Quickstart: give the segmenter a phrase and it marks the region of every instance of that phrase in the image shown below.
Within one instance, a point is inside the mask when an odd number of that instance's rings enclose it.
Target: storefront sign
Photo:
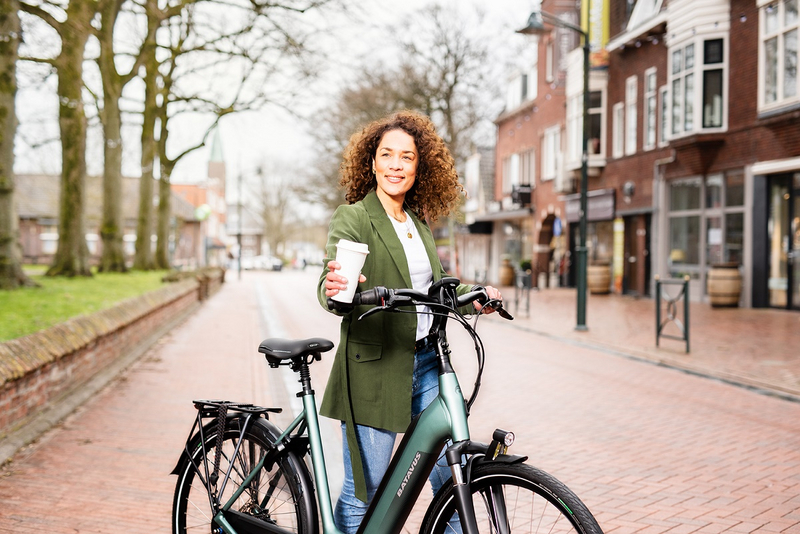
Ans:
[[[594,221],[613,220],[615,213],[615,189],[605,189],[603,190],[589,191],[587,194],[587,221]],[[565,208],[566,214],[566,219],[568,223],[577,223],[580,219],[580,194],[574,194],[565,197],[566,204]]]

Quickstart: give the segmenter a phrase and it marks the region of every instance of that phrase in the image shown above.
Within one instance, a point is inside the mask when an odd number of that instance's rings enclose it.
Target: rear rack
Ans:
[[[185,446],[185,453],[202,484],[207,489],[211,508],[216,515],[220,508],[219,496],[223,494],[226,485],[231,475],[232,464],[223,475],[221,483],[218,484],[220,477],[220,464],[226,424],[227,419],[231,417],[243,416],[243,422],[239,430],[239,438],[232,456],[236,456],[241,445],[241,440],[250,426],[254,418],[264,417],[268,418],[268,413],[282,413],[282,408],[267,408],[247,403],[219,400],[194,400],[193,403],[198,412]],[[216,438],[214,446],[214,460],[213,469],[209,469],[208,454],[206,450],[207,432],[216,431]],[[196,433],[200,438],[200,449],[203,455],[199,459],[200,465],[195,460],[190,445]]]

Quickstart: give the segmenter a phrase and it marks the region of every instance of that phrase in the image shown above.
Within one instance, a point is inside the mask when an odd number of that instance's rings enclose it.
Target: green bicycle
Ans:
[[[515,438],[512,432],[496,429],[489,444],[470,440],[468,413],[478,394],[484,363],[484,347],[473,326],[458,310],[475,301],[495,308],[504,318],[513,319],[498,301],[492,301],[481,286],[462,296],[456,295],[457,278],[444,278],[432,286],[427,294],[412,290],[377,287],[356,295],[353,305],[375,305],[361,316],[383,311],[416,313],[415,305],[427,305],[434,317],[431,333],[435,336],[439,370],[439,396],[410,423],[359,529],[359,534],[399,534],[445,444],[450,443],[444,452],[453,477],[434,497],[425,514],[420,532],[438,534],[461,532],[468,534],[548,533],[603,534],[600,527],[584,503],[563,484],[550,475],[525,463],[527,457],[507,453]],[[286,364],[299,375],[303,410],[284,431],[270,421],[268,415],[282,410],[226,401],[194,401],[198,412],[181,457],[172,473],[178,475],[173,504],[172,530],[176,534],[199,532],[218,534],[340,534],[334,523],[314,392],[308,367],[335,345],[327,339],[315,338],[299,340],[267,339],[258,346],[272,369]],[[473,337],[478,364],[477,378],[469,400],[465,400],[450,361],[450,350],[444,330],[450,318],[460,323]],[[313,477],[305,459],[310,455]]]

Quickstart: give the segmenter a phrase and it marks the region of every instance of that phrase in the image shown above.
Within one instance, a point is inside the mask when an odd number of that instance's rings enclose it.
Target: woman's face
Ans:
[[[417,166],[419,158],[414,138],[403,130],[395,129],[385,133],[380,141],[373,161],[374,165],[378,194],[390,197],[397,201],[402,202],[406,194],[411,188],[415,181]]]

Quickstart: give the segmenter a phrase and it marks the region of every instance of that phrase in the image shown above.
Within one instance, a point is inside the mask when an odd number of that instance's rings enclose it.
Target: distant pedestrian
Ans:
[[[320,303],[327,309],[326,299],[347,288],[347,280],[337,273],[336,244],[342,239],[368,244],[369,251],[358,283],[360,292],[378,285],[391,288],[408,287],[423,291],[447,274],[442,267],[431,231],[426,221],[433,221],[452,212],[463,193],[452,157],[429,118],[416,112],[402,111],[372,123],[351,138],[342,162],[340,183],[345,189],[348,205],[340,206],[331,217],[324,268],[317,287]],[[355,533],[389,464],[397,432],[405,431],[412,418],[421,412],[438,394],[438,377],[435,348],[428,334],[433,319],[427,314],[377,314],[360,321],[356,320],[366,308],[343,315],[337,354],[321,406],[321,414],[342,421],[345,481],[335,512],[336,526],[346,534]],[[442,459],[430,475],[434,493],[450,478],[450,469]],[[496,288],[486,287],[491,298],[501,298]],[[459,295],[470,291],[473,286],[463,284],[458,287]]]

